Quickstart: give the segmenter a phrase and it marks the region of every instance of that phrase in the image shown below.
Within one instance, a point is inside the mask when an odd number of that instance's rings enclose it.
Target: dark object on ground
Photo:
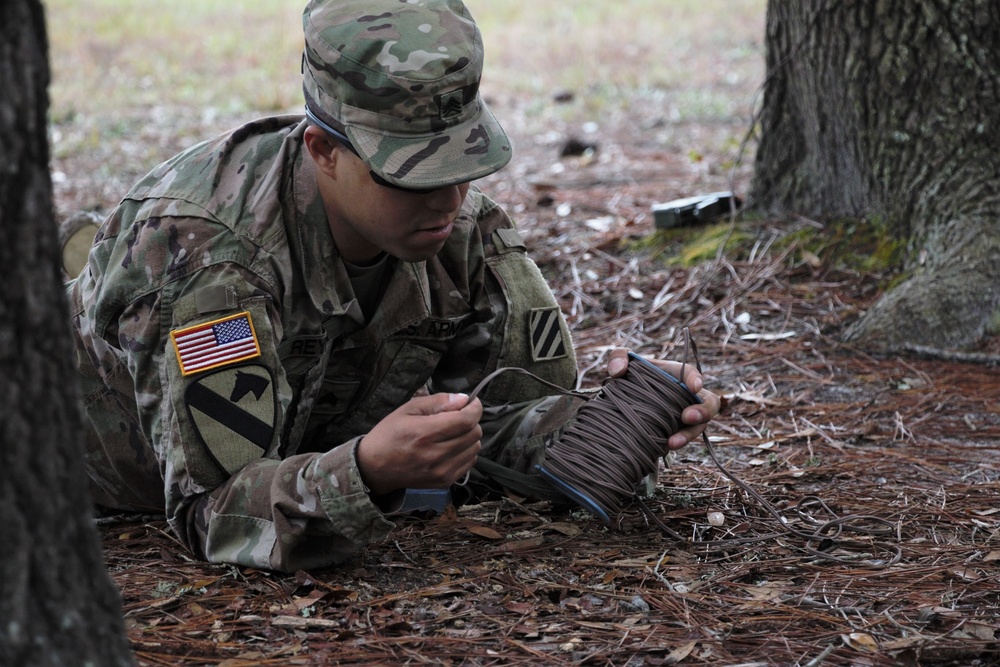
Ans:
[[[597,151],[598,147],[596,143],[590,142],[573,137],[567,139],[560,151],[560,157],[573,157],[585,155],[589,152],[593,153]]]
[[[738,211],[743,202],[731,192],[717,192],[709,194],[696,196],[653,205],[652,209],[656,228],[665,229],[702,224]]]

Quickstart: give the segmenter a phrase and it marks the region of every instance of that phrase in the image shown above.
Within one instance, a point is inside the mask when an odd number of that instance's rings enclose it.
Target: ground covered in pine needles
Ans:
[[[100,523],[109,568],[122,591],[127,629],[140,666],[214,666],[372,664],[507,665],[986,665],[1000,662],[1000,390],[994,340],[971,356],[871,355],[842,343],[842,332],[893,278],[891,263],[875,261],[886,245],[863,224],[747,215],[677,231],[655,230],[651,206],[667,200],[730,189],[746,196],[751,160],[742,142],[752,119],[735,115],[684,122],[662,98],[641,98],[586,123],[558,122],[559,114],[532,115],[512,99],[493,102],[517,142],[517,160],[481,185],[511,211],[572,324],[585,386],[599,383],[609,347],[622,345],[659,358],[694,358],[683,332],[688,329],[710,389],[728,397],[729,407],[708,429],[710,448],[698,442],[671,456],[652,497],[626,507],[608,526],[580,510],[512,498],[470,507],[432,519],[400,518],[397,531],[341,569],[285,575],[193,561],[158,517],[119,517]],[[56,128],[55,184],[60,214],[87,207],[106,211],[151,162],[238,120],[154,108],[151,119],[117,119],[122,137],[61,158],[58,148],[101,131],[84,117]],[[546,104],[580,104],[564,90]]]

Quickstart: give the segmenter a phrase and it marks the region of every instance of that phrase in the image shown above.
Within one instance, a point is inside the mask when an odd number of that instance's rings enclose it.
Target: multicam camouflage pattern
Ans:
[[[196,554],[207,559],[287,571],[339,564],[367,543],[384,537],[394,525],[368,497],[356,466],[355,446],[373,425],[420,390],[466,393],[498,366],[521,366],[563,387],[572,387],[577,369],[564,320],[558,319],[561,346],[531,331],[532,313],[555,309],[555,300],[503,211],[473,187],[448,242],[434,259],[417,263],[396,262],[378,309],[366,323],[329,231],[310,158],[303,149],[304,122],[298,117],[277,117],[252,123],[216,140],[195,147],[154,169],[128,194],[99,230],[86,269],[69,285],[77,355],[90,424],[86,460],[96,503],[112,508],[165,512],[173,529]],[[506,374],[485,389],[484,455],[528,473],[542,459],[544,447],[574,414],[574,398],[545,396],[551,391],[524,375]],[[261,355],[238,363],[184,376],[169,333],[241,313],[250,316]],[[203,406],[210,391],[228,412],[260,425],[252,434]],[[543,360],[537,361],[539,339],[545,339]]]
[[[474,180],[502,168],[512,156],[510,142],[478,92],[484,57],[481,34],[461,0],[423,0],[417,3],[394,0],[313,0],[303,14],[305,49],[303,62],[304,90],[308,108],[323,122],[346,134],[371,169],[392,183],[415,188],[424,188]]]

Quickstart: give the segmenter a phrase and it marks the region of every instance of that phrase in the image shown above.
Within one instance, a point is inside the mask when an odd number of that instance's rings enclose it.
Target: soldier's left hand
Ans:
[[[691,391],[699,396],[703,402],[689,406],[682,411],[681,420],[687,427],[672,435],[668,440],[668,449],[680,449],[703,433],[709,423],[721,410],[721,400],[719,396],[705,389],[702,375],[693,364],[683,364],[679,362],[643,358],[683,381]],[[608,366],[608,374],[612,377],[619,377],[625,374],[629,359],[627,350],[620,348],[611,351]],[[685,375],[681,377],[682,370]]]

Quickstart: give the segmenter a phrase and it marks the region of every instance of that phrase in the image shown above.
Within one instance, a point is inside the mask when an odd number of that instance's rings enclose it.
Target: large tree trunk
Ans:
[[[767,74],[752,197],[759,208],[778,213],[794,211],[819,219],[841,217],[884,218],[898,237],[908,239],[907,279],[887,293],[847,333],[872,348],[902,348],[907,346],[964,347],[996,331],[1000,312],[1000,26],[1000,3],[975,0],[894,0],[830,2],[826,0],[769,0],[767,23]]]
[[[0,665],[16,667],[74,665],[128,665],[133,663],[123,626],[120,597],[106,570],[91,511],[82,462],[81,419],[71,353],[66,302],[58,269],[55,225],[53,221],[46,127],[48,71],[46,34],[42,7],[37,0],[3,0],[0,5],[0,265],[3,278],[0,282],[0,531]]]

